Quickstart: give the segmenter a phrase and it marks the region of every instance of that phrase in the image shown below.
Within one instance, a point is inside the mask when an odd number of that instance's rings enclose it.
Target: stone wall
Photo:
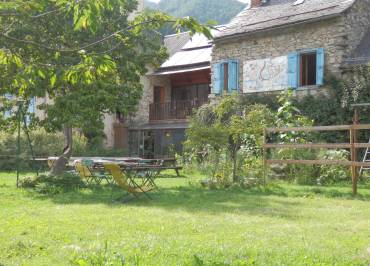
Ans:
[[[129,125],[135,127],[139,126],[143,124],[149,123],[149,105],[153,102],[154,98],[154,86],[160,86],[165,88],[165,93],[166,101],[171,101],[171,84],[170,79],[166,76],[152,76],[148,75],[141,78],[141,82],[143,86],[143,94],[141,99],[137,107],[137,111],[130,117],[130,121]]]
[[[242,92],[243,86],[243,62],[260,59],[273,58],[286,55],[297,50],[304,49],[324,48],[325,56],[325,74],[330,73],[340,76],[342,63],[356,47],[369,26],[370,20],[370,13],[369,0],[358,0],[343,16],[315,22],[296,25],[288,28],[268,31],[251,35],[240,36],[233,39],[221,40],[216,40],[212,55],[212,64],[231,59],[238,59],[240,64],[239,71],[239,85]],[[311,91],[315,90],[315,87],[311,87]]]
[[[113,115],[108,114],[104,114],[103,120],[104,126],[104,135],[105,133],[104,145],[105,147],[110,148],[114,147],[114,132],[113,125],[115,121],[116,123],[116,117]]]
[[[346,35],[345,39],[347,44],[346,49],[346,54],[349,58],[353,52],[359,44],[366,33],[370,27],[370,0],[357,0],[353,6],[346,12],[343,18]]]

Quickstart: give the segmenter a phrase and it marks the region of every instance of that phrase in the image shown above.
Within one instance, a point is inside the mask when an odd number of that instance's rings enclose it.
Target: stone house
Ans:
[[[360,63],[367,63],[370,59],[369,43],[370,37],[370,0],[251,0],[246,9],[239,14],[215,36],[212,58],[212,97],[235,91],[245,94],[252,93],[263,93],[283,90],[287,88],[294,88],[298,94],[324,92],[326,74],[342,76],[346,65]]]
[[[176,151],[181,151],[181,143],[184,139],[184,132],[188,125],[188,117],[194,109],[207,102],[206,98],[213,98],[235,92],[242,94],[259,93],[272,93],[293,87],[299,95],[325,92],[325,77],[329,73],[340,77],[352,66],[370,62],[370,0],[250,0],[246,8],[229,23],[214,32],[215,40],[211,43],[201,36],[197,36],[190,41],[188,34],[166,36],[164,42],[171,56],[158,70],[154,70],[144,78],[144,94],[137,113],[130,120],[128,127],[128,145],[131,155],[146,157],[150,158],[168,156],[171,147]]]
[[[188,119],[194,110],[208,101],[208,97],[210,93],[211,75],[211,69],[210,65],[212,48],[212,42],[202,35],[195,35],[190,38],[189,32],[179,34],[164,36],[164,45],[167,49],[170,57],[157,69],[151,70],[146,76],[142,78],[144,86],[143,96],[139,104],[138,110],[127,122],[129,135],[127,140],[130,153],[131,156],[138,156],[148,158],[154,158],[172,156],[174,152],[180,152],[182,149],[182,143],[185,138],[185,129],[189,127]]]

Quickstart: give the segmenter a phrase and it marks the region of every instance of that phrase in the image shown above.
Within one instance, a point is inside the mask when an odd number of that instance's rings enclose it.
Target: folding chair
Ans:
[[[104,166],[105,170],[109,172],[112,176],[117,185],[125,190],[132,195],[137,198],[142,194],[146,195],[150,200],[152,198],[146,193],[154,189],[153,187],[149,187],[144,185],[139,185],[131,178],[127,177],[127,175],[125,175],[117,164],[106,163]]]
[[[75,169],[78,174],[82,180],[86,180],[86,182],[90,184],[93,181],[97,182],[94,176],[88,167],[80,162],[76,162],[75,165]]]
[[[86,180],[87,183],[90,184],[93,182],[97,183],[95,184],[100,184],[103,178],[104,180],[106,177],[102,175],[97,175],[92,172],[89,167],[88,167],[84,164],[80,162],[76,162],[75,165],[75,169],[78,174],[82,180]]]

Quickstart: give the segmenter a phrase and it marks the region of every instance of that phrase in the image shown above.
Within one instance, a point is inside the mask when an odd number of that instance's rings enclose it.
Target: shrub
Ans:
[[[20,187],[27,188],[34,188],[38,192],[42,194],[57,194],[84,187],[85,185],[79,176],[78,176],[73,173],[66,173],[61,176],[55,176],[47,174],[42,174],[38,176],[32,177],[27,177],[20,180]]]
[[[222,98],[218,105],[213,103],[201,107],[191,120],[191,126],[186,132],[187,139],[185,143],[185,150],[193,157],[197,158],[197,161],[208,166],[207,169],[212,173],[211,178],[233,179],[234,182],[241,178],[243,173],[242,168],[241,150],[247,150],[256,152],[252,156],[259,156],[258,151],[262,144],[263,128],[274,123],[274,114],[266,107],[262,105],[243,106],[238,97],[234,95]]]
[[[334,166],[324,165],[320,167],[320,175],[318,179],[317,178],[317,183],[320,185],[331,184],[337,182],[348,180],[350,176],[350,172],[349,167],[345,166]],[[340,160],[338,161],[344,160],[342,161],[348,160],[349,152],[345,150],[330,150],[319,153],[319,158],[325,160]]]
[[[44,129],[38,128],[30,131],[30,138],[32,145],[33,152],[35,157],[44,157],[55,156],[61,153],[64,147],[64,137],[62,133],[47,133]],[[17,138],[17,134],[2,131],[0,134],[0,170],[13,170],[16,168]],[[22,131],[20,142],[21,140],[21,158],[22,158],[20,167],[24,170],[28,170],[33,168],[33,163],[31,159],[31,153],[29,143],[26,134]],[[86,138],[76,132],[74,135],[75,149],[80,153],[85,153],[87,149],[87,142]]]
[[[30,137],[35,158],[36,157],[42,157],[57,156],[62,153],[64,146],[64,135],[60,132],[50,133],[41,128],[36,128],[30,132]],[[104,148],[102,141],[96,141],[93,143],[89,143],[87,138],[82,134],[76,131],[73,135],[73,156],[104,156],[108,157],[123,156],[128,153],[120,149]],[[0,170],[14,170],[16,167],[16,160],[17,134],[1,131],[0,134]],[[35,167],[40,167],[33,165],[31,158],[31,153],[28,140],[26,134],[22,131],[21,138],[21,159],[22,157],[20,168],[23,170],[35,170]]]

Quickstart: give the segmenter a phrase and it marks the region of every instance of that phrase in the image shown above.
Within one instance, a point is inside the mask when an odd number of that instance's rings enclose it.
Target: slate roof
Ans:
[[[211,55],[213,42],[201,34],[195,34],[194,36],[190,37],[189,33],[179,33],[181,34],[170,35],[165,37],[164,44],[168,51],[170,56],[161,66],[158,70],[151,74],[151,75],[172,73],[174,71],[177,73],[194,71],[201,70],[206,68],[210,68]],[[215,34],[217,30],[213,30],[211,34]],[[217,27],[222,29],[222,26]]]
[[[171,56],[182,49],[182,48],[190,39],[190,37],[189,32],[184,32],[184,33],[169,35],[165,36],[164,39],[164,45],[167,49],[169,56]]]
[[[205,48],[199,49],[186,50],[182,50],[176,53],[165,62],[161,65],[161,68],[176,67],[182,66],[197,65],[203,63],[207,63],[209,64],[211,60],[212,46],[210,46]]]
[[[351,7],[356,0],[305,0],[303,3],[295,5],[296,0],[268,0],[266,3],[256,8],[245,9],[240,13],[220,32],[215,36],[215,40],[229,37],[252,33],[264,30],[287,26],[298,23],[302,23],[312,21],[319,19],[328,18],[339,15]]]

